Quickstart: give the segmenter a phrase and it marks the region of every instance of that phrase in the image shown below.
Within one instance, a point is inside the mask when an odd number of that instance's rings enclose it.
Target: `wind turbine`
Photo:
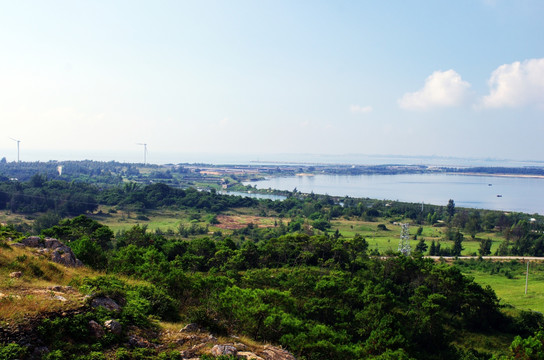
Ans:
[[[137,145],[141,145],[144,146],[144,166],[146,163],[147,147],[147,144],[145,143],[137,143]]]
[[[10,139],[17,142],[17,162],[20,162],[19,157],[19,145],[21,141],[10,137]]]

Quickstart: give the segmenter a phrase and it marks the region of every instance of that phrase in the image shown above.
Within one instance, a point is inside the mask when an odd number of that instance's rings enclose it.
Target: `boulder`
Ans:
[[[64,265],[68,267],[77,267],[82,266],[81,260],[77,259],[75,255],[69,247],[63,245],[62,247],[55,248],[51,255],[51,261]]]
[[[65,245],[60,241],[56,239],[52,238],[46,238],[44,242],[45,248],[51,249],[55,249],[60,247],[64,247],[67,245]]]
[[[122,325],[117,321],[112,319],[104,322],[104,326],[107,330],[116,335],[120,335],[122,331]]]
[[[41,238],[38,236],[31,236],[22,240],[21,239],[21,243],[25,246],[30,247],[42,247],[42,245]]]
[[[115,302],[115,301],[108,297],[96,297],[98,298],[94,298],[91,302],[91,306],[94,308],[103,307],[110,311],[119,311],[121,310],[121,306]]]
[[[211,354],[217,357],[222,355],[229,356],[229,355],[236,356],[238,352],[236,348],[232,345],[228,344],[217,344],[219,345],[214,345],[211,350]]]
[[[270,345],[266,345],[260,355],[266,360],[296,360],[296,358],[290,353],[286,350],[276,347]]]
[[[92,336],[95,338],[100,338],[104,336],[105,334],[104,330],[100,324],[93,320],[90,320],[88,324],[91,335]]]

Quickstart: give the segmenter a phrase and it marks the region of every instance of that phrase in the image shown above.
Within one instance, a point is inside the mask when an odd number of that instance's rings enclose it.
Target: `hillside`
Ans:
[[[422,258],[423,253],[447,254],[539,251],[541,219],[529,222],[526,214],[503,214],[488,211],[468,212],[453,205],[430,207],[422,214],[419,205],[362,199],[343,199],[342,206],[333,197],[294,193],[285,201],[252,200],[155,184],[144,187],[131,185],[103,190],[89,185],[31,181],[23,184],[4,184],[7,191],[5,221],[13,223],[0,226],[2,285],[2,350],[5,358],[18,358],[18,351],[38,359],[69,358],[73,359],[208,358],[222,351],[267,359],[281,356],[302,359],[507,359],[525,352],[544,320],[540,313],[512,308],[499,301],[494,291],[463,275],[457,266]],[[410,256],[399,255],[395,250],[402,222],[412,222],[409,238],[415,252]],[[97,199],[85,215],[71,216],[67,209],[78,209],[70,204],[73,194]],[[56,207],[60,212],[31,212],[33,206]],[[22,232],[40,232],[38,238]],[[280,345],[292,355],[280,351]],[[187,323],[193,325],[180,332]]]
[[[235,336],[215,336],[196,324],[187,325],[182,322],[164,322],[152,317],[155,309],[146,312],[140,306],[156,294],[147,294],[146,290],[153,289],[152,285],[144,281],[123,280],[105,276],[84,266],[74,267],[62,265],[51,260],[40,246],[22,246],[17,242],[7,241],[3,238],[0,256],[0,278],[4,280],[0,286],[0,345],[0,358],[5,359],[27,358],[32,359],[55,359],[67,356],[74,358],[149,359],[153,358],[168,359],[196,358],[206,359],[222,355],[236,355],[238,359],[295,359],[288,352],[278,347],[258,343],[247,338]],[[159,294],[153,307],[166,306]]]

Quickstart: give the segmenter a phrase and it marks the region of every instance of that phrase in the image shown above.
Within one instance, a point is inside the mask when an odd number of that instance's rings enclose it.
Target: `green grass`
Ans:
[[[525,293],[525,276],[517,276],[513,279],[509,279],[502,275],[496,274],[492,275],[474,272],[471,272],[469,275],[473,276],[476,282],[482,285],[488,285],[494,290],[501,301],[501,304],[509,304],[520,309],[544,312],[544,275],[529,275],[529,283],[527,296]]]
[[[364,237],[368,241],[370,250],[376,249],[381,252],[390,250],[395,251],[397,250],[400,238],[401,228],[400,224],[392,224],[385,219],[378,219],[372,222],[356,220],[336,219],[331,222],[331,233],[337,230],[345,237],[352,237],[357,233]],[[418,240],[411,240],[418,230],[419,225],[411,225],[409,229],[410,239],[410,243],[413,249],[421,238],[425,239],[427,245],[430,247],[432,240],[439,241],[442,247],[452,247],[454,242],[444,240],[446,227],[437,227],[425,225],[422,226],[422,233],[418,236]],[[465,233],[465,239],[462,244],[464,249],[461,254],[464,255],[478,255],[480,240],[489,238],[493,241],[491,251],[493,254],[504,239],[500,236],[494,233],[483,232],[476,234],[475,240],[469,235]],[[379,224],[384,224],[388,230],[385,231],[376,229]]]
[[[109,227],[115,232],[122,230],[127,230],[138,224],[143,225],[147,225],[148,229],[152,231],[159,229],[163,231],[172,230],[176,232],[180,224],[190,224],[190,217],[187,211],[159,210],[161,211],[149,211],[144,213],[119,211],[116,213],[109,214],[106,216],[101,216],[93,215],[92,218]],[[147,219],[138,217],[144,215]],[[199,222],[196,224],[205,224]]]
[[[503,305],[511,305],[518,309],[538,311],[544,313],[544,264],[531,263],[529,273],[528,291],[525,295],[525,264],[520,264],[512,268],[509,264],[505,264],[502,270],[493,274],[483,269],[462,269],[463,273],[473,277],[476,282],[484,286],[489,285],[495,292]]]

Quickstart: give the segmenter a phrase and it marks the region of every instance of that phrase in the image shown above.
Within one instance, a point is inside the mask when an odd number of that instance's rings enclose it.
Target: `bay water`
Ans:
[[[446,205],[449,199],[453,199],[456,205],[462,207],[521,212],[532,214],[536,213],[544,215],[544,178],[490,176],[436,174],[412,174],[408,175],[326,175],[304,176],[274,177],[263,180],[243,183],[255,186],[259,189],[297,190],[301,192],[360,198],[367,198],[439,205]]]

